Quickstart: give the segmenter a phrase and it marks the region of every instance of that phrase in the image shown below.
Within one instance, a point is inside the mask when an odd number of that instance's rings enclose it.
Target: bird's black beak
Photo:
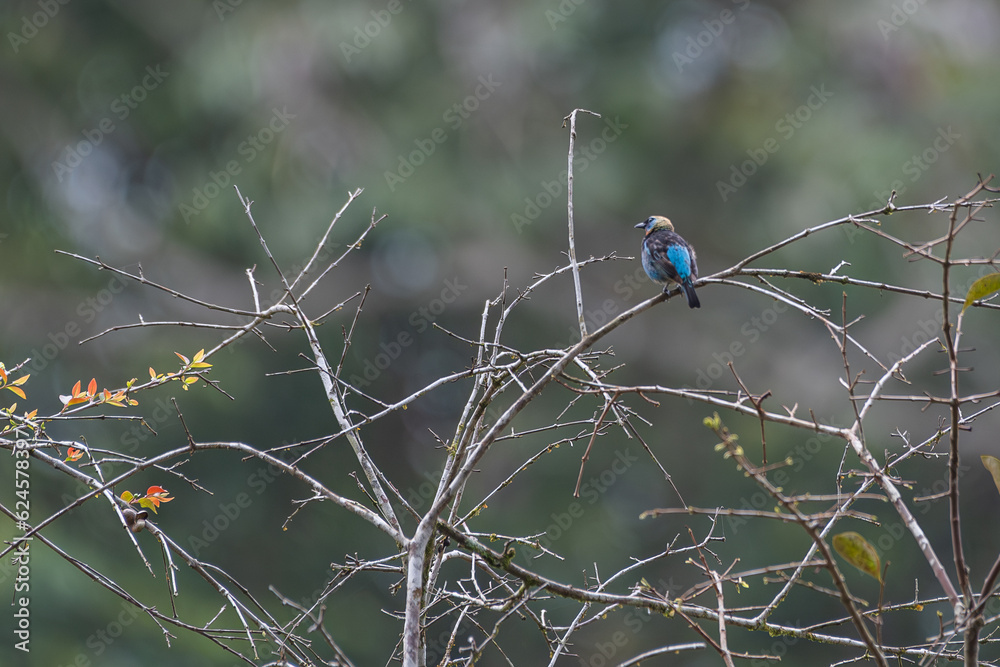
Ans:
[[[646,221],[642,221],[634,226],[636,228],[644,228],[646,225]]]

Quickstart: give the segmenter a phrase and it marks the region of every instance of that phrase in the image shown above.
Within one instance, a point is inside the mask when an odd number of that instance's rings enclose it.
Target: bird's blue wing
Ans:
[[[686,279],[692,275],[692,256],[684,245],[676,243],[670,243],[666,249],[666,257],[675,268],[676,272],[681,279]]]

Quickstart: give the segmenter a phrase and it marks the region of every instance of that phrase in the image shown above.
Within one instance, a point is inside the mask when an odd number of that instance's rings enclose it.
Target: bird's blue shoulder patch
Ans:
[[[691,273],[690,257],[688,251],[683,246],[676,244],[671,244],[667,250],[667,257],[676,269],[679,276],[683,279],[688,277]]]

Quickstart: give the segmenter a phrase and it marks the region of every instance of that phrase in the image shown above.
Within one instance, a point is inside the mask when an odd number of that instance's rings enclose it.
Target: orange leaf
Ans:
[[[81,381],[77,381],[74,385],[71,391],[71,396],[76,396],[80,394],[81,388]]]
[[[88,396],[93,396],[96,394],[97,388],[96,378],[92,378],[92,379],[88,385]]]
[[[175,356],[176,354],[183,362],[186,365],[190,363],[189,359],[183,355],[177,352],[175,352]]]
[[[157,486],[151,486],[146,492],[146,497],[155,505],[159,507],[161,503],[168,503],[174,499],[170,497],[170,492]],[[153,489],[159,489],[159,491],[153,491]]]
[[[125,398],[125,391],[120,391],[113,395],[112,395],[106,389],[106,395],[105,402],[111,405],[118,407],[125,407],[122,402]]]
[[[29,379],[30,375],[31,374],[27,374],[10,383],[16,386],[19,386],[23,384]]]
[[[156,374],[155,370],[151,367],[148,368],[149,372],[150,378],[155,380],[156,378]]]
[[[8,376],[5,368],[3,364],[1,362],[0,364],[0,379],[4,385],[7,381]]]
[[[6,388],[14,393],[22,399],[26,399],[26,395],[23,390],[18,387],[14,386],[7,386]]]
[[[76,448],[70,447],[67,452],[67,457],[63,461],[76,461],[83,457],[84,451]]]
[[[148,506],[155,511],[161,502],[165,503],[174,500],[169,496],[169,492],[157,486],[149,487],[145,500],[150,504]]]

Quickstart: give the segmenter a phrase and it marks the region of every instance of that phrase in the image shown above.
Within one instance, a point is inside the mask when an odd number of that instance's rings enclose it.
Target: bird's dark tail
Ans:
[[[694,286],[689,278],[680,285],[685,295],[690,308],[700,308],[700,301],[697,295]]]

